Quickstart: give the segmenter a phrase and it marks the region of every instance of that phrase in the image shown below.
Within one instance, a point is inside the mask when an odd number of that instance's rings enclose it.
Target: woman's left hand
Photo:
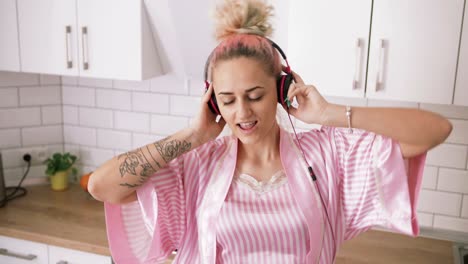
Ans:
[[[297,108],[292,106],[289,107],[289,113],[295,117],[303,122],[310,124],[322,124],[324,117],[324,113],[329,103],[326,101],[313,85],[306,85],[300,76],[296,73],[292,72],[295,82],[291,83],[288,93],[287,97],[291,103],[295,96],[298,104]]]

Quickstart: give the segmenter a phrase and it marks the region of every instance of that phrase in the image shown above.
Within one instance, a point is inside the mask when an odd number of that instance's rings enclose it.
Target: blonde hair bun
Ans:
[[[273,32],[273,29],[268,19],[273,15],[273,6],[267,3],[263,0],[224,0],[222,4],[216,8],[214,15],[215,21],[215,37],[218,42],[230,36],[237,34],[254,34],[269,38]]]

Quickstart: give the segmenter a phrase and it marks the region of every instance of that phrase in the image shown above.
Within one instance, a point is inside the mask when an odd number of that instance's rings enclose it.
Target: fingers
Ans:
[[[211,82],[208,88],[203,96],[202,100],[202,104],[203,103],[207,104],[205,103],[209,102],[211,95],[213,92],[213,86]]]

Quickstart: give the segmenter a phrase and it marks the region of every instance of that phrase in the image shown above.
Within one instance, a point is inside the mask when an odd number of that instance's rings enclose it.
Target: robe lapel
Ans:
[[[319,195],[310,176],[309,175],[306,164],[299,150],[286,131],[281,129],[280,136],[280,152],[282,164],[287,177],[288,183],[293,194],[296,202],[302,210],[306,220],[309,233],[310,243],[310,250],[307,255],[306,263],[318,263],[323,245],[324,226],[322,210],[322,206]],[[309,161],[312,168],[317,168],[313,161]]]
[[[199,247],[200,263],[207,264],[214,264],[216,257],[216,223],[217,219],[230,187],[233,177],[237,159],[237,139],[232,137],[229,141],[226,151],[217,159],[217,163],[207,185],[206,191],[199,210],[197,219],[198,223]]]

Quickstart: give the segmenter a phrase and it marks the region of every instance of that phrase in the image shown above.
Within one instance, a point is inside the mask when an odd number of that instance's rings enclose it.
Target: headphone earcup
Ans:
[[[219,109],[216,98],[214,93],[212,93],[210,97],[210,100],[207,102],[208,106],[212,113],[214,113],[216,115],[221,115]],[[207,88],[209,85],[208,83],[206,89],[205,87],[205,92],[209,89]]]
[[[289,73],[285,75],[281,75],[277,80],[277,92],[278,104],[279,102],[282,106],[287,107],[285,100],[287,97],[287,93],[288,95],[289,88],[293,80],[293,77],[291,73]]]

